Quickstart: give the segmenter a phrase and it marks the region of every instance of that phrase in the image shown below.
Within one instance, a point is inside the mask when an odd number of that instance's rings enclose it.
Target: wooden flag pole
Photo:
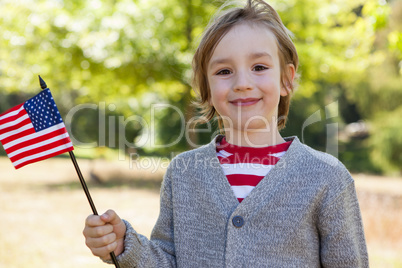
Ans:
[[[71,159],[73,163],[83,189],[85,193],[92,210],[94,215],[98,215],[96,208],[92,199],[89,191],[85,181],[79,167],[74,154],[72,151],[69,151],[69,154]],[[110,255],[113,262],[116,268],[120,268],[115,255],[114,252],[111,252]]]

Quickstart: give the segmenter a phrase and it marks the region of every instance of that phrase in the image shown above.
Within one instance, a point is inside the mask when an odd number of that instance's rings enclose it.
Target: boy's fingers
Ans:
[[[116,235],[115,233],[111,233],[104,236],[95,238],[89,237],[85,240],[86,244],[89,248],[101,248],[113,243],[116,241]]]
[[[119,216],[112,210],[108,210],[103,214],[99,216],[97,215],[91,215],[86,218],[85,225],[88,226],[93,227],[105,225],[107,223],[109,223],[113,225],[118,224],[122,221],[121,220]]]
[[[98,248],[91,248],[92,254],[99,257],[103,260],[107,260],[111,259],[110,254],[112,252],[116,249],[117,245],[117,242],[112,242],[114,243],[109,244],[106,246]]]
[[[85,222],[85,227],[83,231],[85,238],[86,245],[88,246],[94,255],[99,257],[104,260],[110,260],[110,253],[116,250],[115,254],[118,255],[124,250],[124,235],[126,230],[126,226],[119,216],[112,210],[108,210],[103,214],[99,216],[97,215],[92,215],[88,216]]]
[[[92,238],[100,238],[106,235],[113,233],[113,226],[109,224],[105,224],[107,225],[93,227],[87,226],[84,229],[83,233],[85,237]]]
[[[96,215],[91,215],[87,217],[85,223],[86,226],[93,227],[105,225],[105,223],[101,218],[100,216]]]

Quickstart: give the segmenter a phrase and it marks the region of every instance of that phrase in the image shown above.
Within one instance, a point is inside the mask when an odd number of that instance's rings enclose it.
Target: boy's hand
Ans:
[[[86,244],[95,256],[99,257],[103,260],[107,260],[111,259],[110,252],[114,251],[115,255],[117,256],[123,252],[124,248],[124,238],[126,230],[126,227],[124,223],[116,213],[112,210],[108,210],[103,214],[99,216],[95,215],[91,215],[87,217],[84,228],[83,233],[86,239]]]

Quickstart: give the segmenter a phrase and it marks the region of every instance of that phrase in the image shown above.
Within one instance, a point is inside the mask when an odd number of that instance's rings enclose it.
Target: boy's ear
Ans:
[[[281,90],[280,95],[282,96],[286,96],[290,93],[291,89],[291,85],[288,83],[293,83],[295,76],[295,68],[293,64],[287,64],[286,69],[286,77],[283,77],[283,84],[287,87],[282,87]]]

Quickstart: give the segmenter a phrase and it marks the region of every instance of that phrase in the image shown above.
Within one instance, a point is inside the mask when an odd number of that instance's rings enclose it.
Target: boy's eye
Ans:
[[[217,71],[217,75],[227,75],[231,74],[230,70],[226,69],[222,69],[224,70],[220,70],[218,73]]]
[[[253,70],[256,71],[262,71],[268,69],[267,67],[260,65],[258,65],[254,67]]]

